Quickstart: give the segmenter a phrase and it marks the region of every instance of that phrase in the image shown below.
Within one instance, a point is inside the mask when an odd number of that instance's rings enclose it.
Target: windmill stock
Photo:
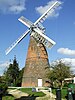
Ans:
[[[62,3],[59,1],[55,1],[47,11],[37,20],[35,20],[37,21],[33,23],[27,19],[22,16],[18,19],[18,20],[28,27],[28,28],[16,41],[12,44],[11,45],[6,51],[5,50],[6,55],[19,43],[21,42],[23,38],[25,38],[28,33],[30,33],[30,35],[34,38],[35,38],[36,41],[38,41],[38,43],[41,43],[46,47],[50,48],[56,44],[55,42],[44,34],[43,27],[41,27],[40,28],[39,23],[41,23],[47,18],[49,14],[53,14],[51,13],[56,10],[56,8]]]

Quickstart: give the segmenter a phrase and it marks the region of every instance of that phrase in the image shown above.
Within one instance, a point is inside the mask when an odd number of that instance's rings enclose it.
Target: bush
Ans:
[[[2,82],[1,84],[0,82],[0,95],[5,95],[6,92],[8,88],[9,87],[5,84],[7,83]]]
[[[68,83],[64,83],[64,86],[62,87],[68,87]]]

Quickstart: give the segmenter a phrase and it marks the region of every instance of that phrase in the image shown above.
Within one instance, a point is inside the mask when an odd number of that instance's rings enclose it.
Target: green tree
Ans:
[[[4,72],[4,76],[3,74],[5,80],[8,85],[9,85],[13,82],[13,78],[11,72],[12,68],[12,64],[10,64],[8,69],[6,69],[8,70]]]
[[[48,77],[52,82],[55,81],[57,81],[60,88],[62,86],[62,82],[64,79],[72,76],[72,71],[70,70],[70,66],[66,65],[63,63],[62,62],[60,59],[59,63],[55,62],[57,63],[52,66],[52,70],[49,72]]]
[[[19,77],[19,66],[16,60],[16,57],[14,57],[13,64],[10,64],[8,69],[7,70],[4,74],[4,78],[5,78],[7,84],[9,85],[14,84],[12,85],[17,86],[17,80]]]
[[[22,80],[24,69],[23,67],[19,72],[19,76],[17,80],[17,86],[21,86]]]

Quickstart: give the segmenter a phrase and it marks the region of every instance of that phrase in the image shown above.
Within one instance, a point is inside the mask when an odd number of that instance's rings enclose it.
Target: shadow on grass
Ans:
[[[10,94],[7,94],[3,96],[10,96],[14,97],[14,96]]]
[[[14,96],[10,94],[6,94],[4,95],[3,96],[3,97],[8,96],[14,97]]]
[[[31,95],[33,96],[28,95],[30,96],[23,96],[17,99],[14,100],[35,100],[37,96]]]
[[[6,94],[2,96],[2,99],[0,99],[1,100],[15,100],[13,95],[9,94]]]

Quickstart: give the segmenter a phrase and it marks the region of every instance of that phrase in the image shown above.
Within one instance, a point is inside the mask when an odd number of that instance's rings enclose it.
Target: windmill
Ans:
[[[30,55],[29,55],[31,51],[30,50],[30,46],[31,48],[32,49],[33,49],[32,46],[32,44],[35,45],[37,44],[39,46],[36,48],[40,50],[35,50],[35,51],[39,58],[39,55],[43,54],[39,52],[43,51],[41,52],[43,52],[44,56],[40,57],[42,58],[45,57],[46,60],[47,58],[46,65],[48,65],[48,58],[47,53],[45,49],[45,47],[50,48],[56,44],[55,42],[44,34],[45,33],[45,29],[41,23],[47,18],[49,14],[53,14],[51,13],[62,3],[59,1],[54,1],[54,2],[48,10],[37,20],[33,23],[24,17],[22,15],[18,20],[28,27],[28,29],[24,32],[25,33],[21,35],[6,51],[5,50],[6,54],[6,55],[19,43],[23,40],[24,37],[25,39],[26,35],[28,35],[30,32],[30,37],[31,37],[30,41],[30,45],[29,50],[28,48],[27,62],[26,60],[27,63],[31,61],[28,60]],[[40,86],[42,86],[41,78],[40,74],[39,76],[38,74],[39,79],[37,80],[39,81],[38,84]],[[27,79],[28,82],[30,80],[28,79],[30,74],[26,77]],[[34,86],[34,83],[36,82],[34,82],[30,84],[32,85],[30,86]],[[21,85],[24,86],[24,83]],[[24,81],[25,81],[24,77],[23,80]],[[35,75],[31,76],[34,78],[33,76]],[[41,84],[41,85],[39,84],[40,82]],[[34,56],[33,54],[32,57]],[[41,64],[39,61],[38,62]],[[35,87],[36,86],[38,85],[35,85]],[[25,71],[24,73],[26,73]],[[41,62],[41,59],[40,60]],[[27,70],[27,67],[26,68]],[[31,69],[30,70],[31,72]],[[36,75],[37,77],[37,74]]]

